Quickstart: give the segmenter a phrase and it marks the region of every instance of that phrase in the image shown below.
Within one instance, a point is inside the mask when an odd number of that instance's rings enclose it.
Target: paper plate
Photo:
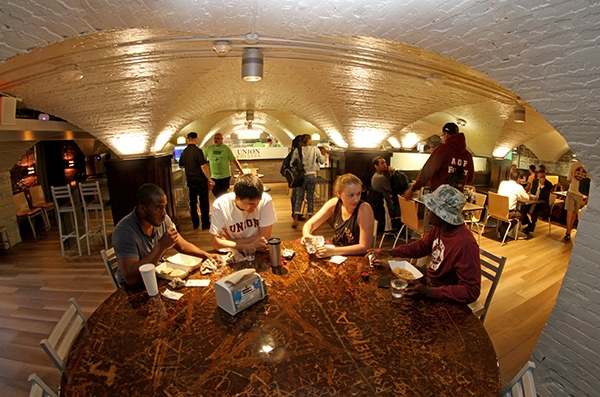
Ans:
[[[420,271],[408,262],[406,261],[389,261],[389,265],[392,270],[392,273],[395,268],[399,268],[404,269],[408,271],[412,274],[415,279],[420,279],[423,275]],[[394,274],[399,277],[402,278],[395,273]]]
[[[196,257],[180,253],[178,253],[166,259],[170,264],[176,264],[174,265],[184,266],[184,268],[178,267],[184,270],[187,268],[192,269],[196,269],[201,263],[203,259]],[[174,266],[169,266],[172,267]]]

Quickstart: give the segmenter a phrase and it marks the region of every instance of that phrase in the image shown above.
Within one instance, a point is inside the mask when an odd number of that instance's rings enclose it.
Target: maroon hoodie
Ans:
[[[474,169],[472,156],[466,148],[466,140],[463,133],[457,133],[448,136],[445,143],[435,148],[427,161],[424,165],[411,190],[415,191],[428,184],[433,192],[442,184],[447,184],[450,178],[454,173],[457,166],[462,166],[465,173],[464,185],[472,183],[474,179]]]

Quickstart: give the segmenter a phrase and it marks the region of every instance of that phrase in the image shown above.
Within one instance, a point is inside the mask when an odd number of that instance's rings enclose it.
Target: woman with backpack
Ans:
[[[310,134],[305,134],[300,137],[301,147],[297,150],[293,150],[291,160],[292,165],[296,159],[301,159],[305,173],[302,185],[294,189],[293,200],[293,220],[292,227],[296,229],[301,212],[302,204],[305,196],[307,201],[307,215],[310,219],[314,212],[314,193],[317,177],[317,173],[320,168],[320,164],[324,164],[326,160],[325,149],[312,146],[312,138]],[[301,155],[299,152],[301,149]]]

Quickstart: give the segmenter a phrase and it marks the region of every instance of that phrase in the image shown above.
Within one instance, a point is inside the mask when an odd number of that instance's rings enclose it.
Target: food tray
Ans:
[[[188,276],[190,272],[193,268],[189,266],[181,265],[174,263],[167,262],[163,262],[158,265],[155,269],[157,276],[164,279],[171,280],[176,277],[183,279]],[[161,274],[160,271],[167,268],[177,269],[184,271],[184,274],[180,275],[173,276]]]
[[[389,261],[389,265],[393,272],[394,268],[399,268],[407,270],[412,274],[415,279],[420,279],[423,275],[420,271],[408,262],[406,261]],[[395,272],[394,275],[398,276]]]

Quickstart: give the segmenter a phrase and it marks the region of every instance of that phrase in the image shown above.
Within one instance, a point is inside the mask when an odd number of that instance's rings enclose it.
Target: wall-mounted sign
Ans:
[[[234,154],[238,160],[246,160],[269,159],[284,159],[287,155],[289,153],[289,149],[286,147],[246,147],[244,148],[231,148]]]

